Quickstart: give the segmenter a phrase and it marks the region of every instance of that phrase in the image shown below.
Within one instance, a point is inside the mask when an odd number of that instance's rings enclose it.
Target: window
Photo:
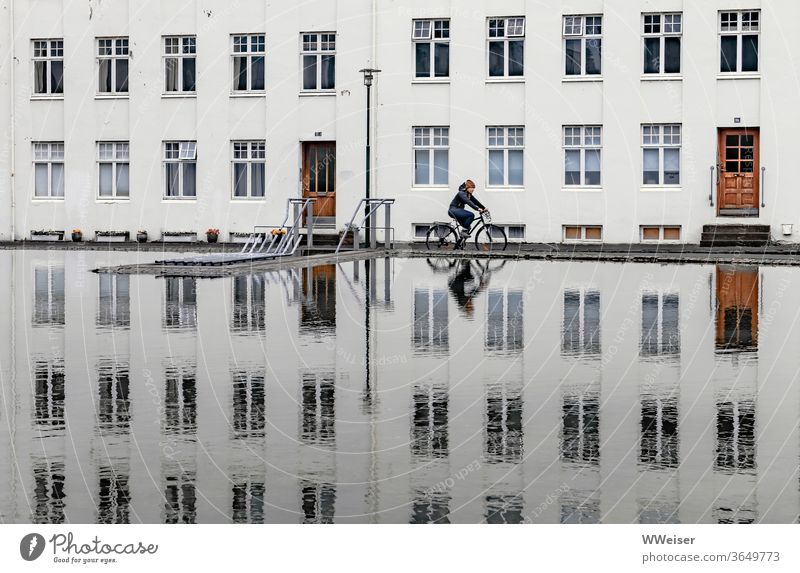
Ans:
[[[602,21],[602,16],[565,16],[563,20],[563,30],[565,65],[565,76],[588,76],[601,74]]]
[[[181,142],[164,142],[165,198],[196,198],[196,142],[189,141]]]
[[[99,142],[97,147],[98,151],[99,194],[100,198],[129,198],[130,191],[129,182],[129,142]]]
[[[61,326],[65,325],[65,274],[64,267],[50,266],[35,266],[34,271],[34,302],[32,316],[32,324],[36,326],[40,325]]]
[[[600,291],[595,289],[564,289],[563,301],[562,353],[566,355],[595,355],[600,353]]]
[[[563,237],[565,241],[602,241],[602,226],[563,226]]]
[[[681,125],[655,125],[642,125],[643,167],[643,185],[680,185]]]
[[[414,236],[415,239],[425,239],[431,227],[431,224],[413,224]]]
[[[602,130],[601,126],[565,126],[563,131],[564,149],[564,185],[570,187],[596,187],[601,185],[601,164]]]
[[[265,194],[265,141],[234,141],[232,166],[233,180],[233,196],[238,199],[245,198],[263,198]]]
[[[521,77],[524,73],[524,52],[525,18],[517,17],[511,18],[488,19],[488,62],[489,76],[493,78],[498,77]]]
[[[681,70],[681,50],[682,14],[643,14],[643,24],[644,74],[679,74]]]
[[[412,340],[414,349],[418,352],[434,353],[441,352],[446,353],[449,348],[448,292],[445,290],[418,288],[414,290],[414,319]]]
[[[332,32],[327,33],[312,33],[302,34],[302,91],[331,91],[335,89],[335,63],[336,35]]]
[[[238,93],[261,92],[265,91],[265,35],[232,35],[233,61],[233,91]]]
[[[449,165],[449,127],[414,127],[414,186],[444,185],[448,185]]]
[[[641,294],[642,308],[642,326],[640,351],[642,356],[678,355],[680,351],[679,306],[679,295],[675,293],[645,292]]]
[[[63,39],[53,39],[49,40],[33,40],[33,47],[34,95],[48,95],[63,94]]]
[[[642,242],[659,241],[680,241],[681,237],[681,226],[642,226],[640,229],[640,238]]]
[[[196,36],[174,36],[164,38],[164,53],[165,93],[194,93],[196,89]]]
[[[57,143],[33,143],[34,179],[34,198],[64,199],[64,142]]]
[[[760,17],[760,11],[736,11],[732,12],[720,12],[720,72],[725,73],[750,72],[758,72]]]
[[[493,289],[488,291],[488,304],[486,328],[485,350],[491,352],[506,352],[513,353],[520,352],[524,346],[523,332],[524,311],[523,294],[521,290],[512,289],[508,290]]]
[[[516,186],[521,187],[523,183],[523,171],[524,127],[487,127],[488,161],[488,185],[492,187],[505,187]]]
[[[99,77],[98,94],[109,94],[128,93],[129,61],[129,41],[127,37],[121,38],[97,38],[97,54]]]
[[[412,42],[414,46],[415,68],[415,78],[449,78],[450,20],[413,20]]]

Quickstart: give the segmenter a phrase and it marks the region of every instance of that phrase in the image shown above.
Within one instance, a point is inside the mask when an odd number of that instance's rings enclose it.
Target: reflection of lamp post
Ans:
[[[367,100],[366,107],[366,123],[367,127],[366,144],[366,175],[365,198],[370,199],[371,160],[371,140],[370,136],[371,128],[371,89],[375,75],[382,70],[370,68],[365,68],[360,70],[364,77],[364,84],[366,87]],[[365,206],[365,220],[366,226],[365,235],[366,245],[368,248],[371,243],[369,219],[370,206],[368,201]]]

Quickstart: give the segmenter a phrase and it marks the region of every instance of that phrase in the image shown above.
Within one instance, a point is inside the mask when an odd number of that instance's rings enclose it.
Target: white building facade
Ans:
[[[512,239],[533,242],[699,242],[704,224],[769,224],[773,240],[795,242],[800,231],[800,200],[786,183],[796,146],[798,72],[788,26],[800,16],[799,3],[761,0],[717,0],[699,3],[677,0],[578,0],[550,3],[504,0],[463,3],[452,0],[343,0],[277,1],[91,2],[79,6],[62,1],[1,0],[0,134],[0,239],[25,240],[38,233],[82,229],[85,238],[146,230],[152,241],[167,236],[201,237],[209,227],[220,229],[222,241],[248,234],[256,224],[280,224],[288,198],[314,197],[318,222],[332,230],[344,228],[365,191],[366,95],[360,68],[380,68],[373,89],[372,196],[396,198],[393,221],[399,241],[421,237],[432,220],[443,220],[456,187],[468,177],[477,183],[478,195]]]

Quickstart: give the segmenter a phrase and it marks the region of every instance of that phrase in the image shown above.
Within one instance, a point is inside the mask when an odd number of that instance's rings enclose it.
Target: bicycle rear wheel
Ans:
[[[458,238],[454,230],[449,225],[441,224],[435,224],[429,230],[426,237],[426,245],[429,250],[451,251],[455,249],[458,242]]]
[[[506,234],[502,227],[490,224],[484,226],[479,229],[475,237],[475,246],[477,250],[483,252],[504,251],[507,247],[508,242]]]

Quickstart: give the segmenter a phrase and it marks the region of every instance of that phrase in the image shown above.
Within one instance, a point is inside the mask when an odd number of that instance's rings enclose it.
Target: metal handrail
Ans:
[[[710,166],[710,191],[709,196],[710,206],[713,207],[714,205],[714,198],[713,200],[715,181],[715,176],[717,168],[716,166]]]
[[[310,198],[297,199],[289,198],[287,202],[282,224],[278,226],[255,225],[252,233],[242,248],[241,253],[263,253],[264,255],[285,256],[294,254],[302,239],[299,230],[304,212],[310,209],[310,205],[317,200]],[[296,209],[296,214],[286,233],[274,234],[263,233],[263,239],[259,240],[259,229],[285,229],[290,216],[290,208],[293,204]],[[309,234],[313,231],[313,221],[309,221]]]
[[[357,205],[350,220],[345,228],[335,251],[338,254],[341,249],[348,232],[354,232],[354,243],[357,241],[356,232],[362,228],[368,221],[370,230],[382,230],[390,234],[390,244],[394,245],[394,228],[388,224],[390,221],[390,211],[387,211],[386,226],[376,226],[371,224],[373,216],[381,206],[388,209],[394,204],[395,199],[377,198],[362,198]],[[353,224],[360,212],[362,213],[366,210],[361,208],[367,204],[370,209],[363,215],[358,226]]]
[[[761,180],[760,185],[761,203],[761,207],[765,209],[765,177],[766,167],[762,166],[761,169]]]

